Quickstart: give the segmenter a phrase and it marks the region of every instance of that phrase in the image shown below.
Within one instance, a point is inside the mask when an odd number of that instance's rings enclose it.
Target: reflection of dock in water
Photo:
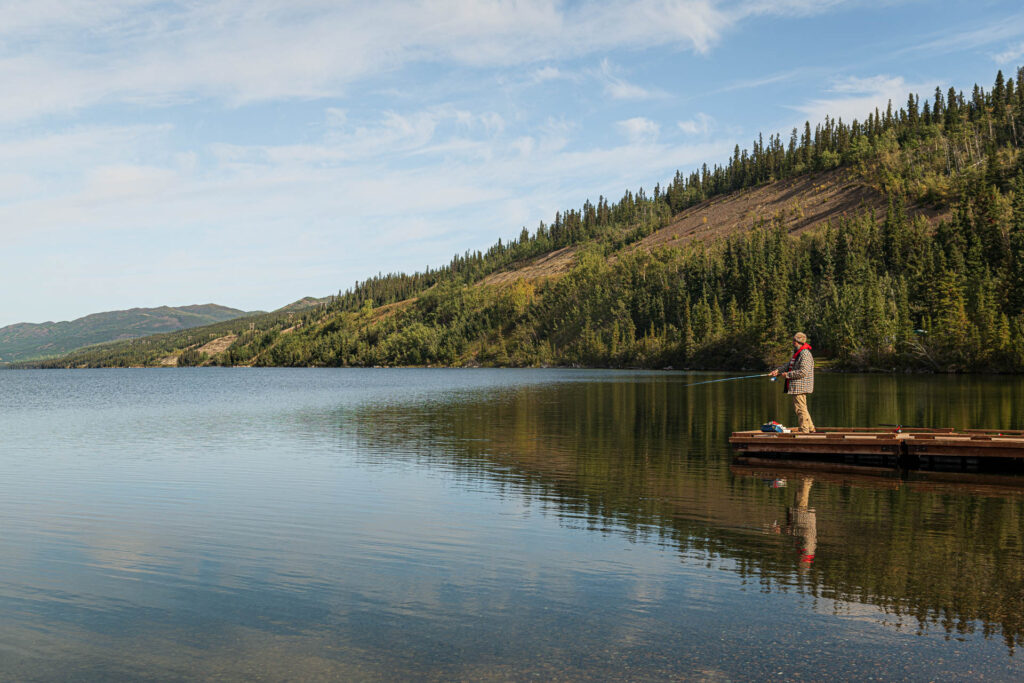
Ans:
[[[733,432],[728,441],[736,451],[735,462],[742,464],[755,464],[768,460],[785,466],[822,468],[834,471],[850,471],[867,469],[940,471],[945,472],[1024,473],[1024,431],[969,430],[905,428],[896,430],[863,428],[826,428],[810,434],[751,431]]]
[[[915,471],[902,473],[893,469],[848,468],[844,469],[822,468],[815,463],[750,458],[751,462],[742,463],[737,460],[729,468],[734,475],[786,482],[793,479],[799,480],[813,475],[814,480],[843,486],[896,491],[900,489],[940,494],[993,496],[1017,498],[1024,497],[1024,477],[970,473]]]

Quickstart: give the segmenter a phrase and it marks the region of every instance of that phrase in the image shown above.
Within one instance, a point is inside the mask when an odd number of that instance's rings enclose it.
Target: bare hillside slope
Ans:
[[[668,226],[657,231],[635,244],[630,248],[651,250],[661,246],[681,246],[696,239],[709,241],[751,228],[760,221],[779,220],[790,233],[797,234],[818,228],[842,216],[873,210],[880,221],[885,218],[886,200],[880,192],[866,185],[847,169],[837,169],[764,185],[711,199],[686,209],[676,216]],[[489,275],[481,284],[503,284],[520,279],[535,281],[561,275],[571,269],[578,246],[564,248],[518,264],[514,268]],[[911,216],[923,216],[933,224],[949,215],[927,207],[914,206],[907,210]]]

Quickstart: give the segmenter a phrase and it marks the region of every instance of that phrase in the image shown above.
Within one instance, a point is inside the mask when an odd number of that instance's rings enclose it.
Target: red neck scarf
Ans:
[[[804,350],[811,350],[812,347],[807,343],[805,343],[797,349],[794,353],[791,360],[791,368],[792,366],[792,362],[796,360],[801,352]]]
[[[789,363],[788,369],[790,370],[794,369],[796,361],[801,352],[805,350],[811,351],[811,347],[808,343],[804,343],[795,351]],[[786,377],[784,387],[784,393],[788,393],[788,389],[790,380]]]

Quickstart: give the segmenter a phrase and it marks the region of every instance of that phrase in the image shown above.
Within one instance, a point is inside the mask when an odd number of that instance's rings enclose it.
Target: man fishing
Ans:
[[[807,342],[807,336],[801,332],[794,334],[793,341],[794,352],[788,363],[773,370],[768,374],[773,377],[780,376],[785,379],[784,393],[792,395],[794,409],[796,413],[800,432],[805,433],[813,433],[815,428],[807,407],[807,395],[813,392],[814,376],[814,362],[811,353],[811,347]]]

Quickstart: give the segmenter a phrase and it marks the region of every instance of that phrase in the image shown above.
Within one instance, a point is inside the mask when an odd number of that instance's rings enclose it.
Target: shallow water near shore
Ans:
[[[337,370],[200,368],[194,370],[0,371],[0,679],[428,679],[802,680],[841,677],[885,679],[1024,678],[1024,485],[808,474],[732,467],[727,435],[775,419],[788,424],[794,419],[778,384],[756,379],[686,387],[722,374],[554,370]],[[907,425],[1022,429],[1024,378],[819,374],[809,408],[818,426]]]

